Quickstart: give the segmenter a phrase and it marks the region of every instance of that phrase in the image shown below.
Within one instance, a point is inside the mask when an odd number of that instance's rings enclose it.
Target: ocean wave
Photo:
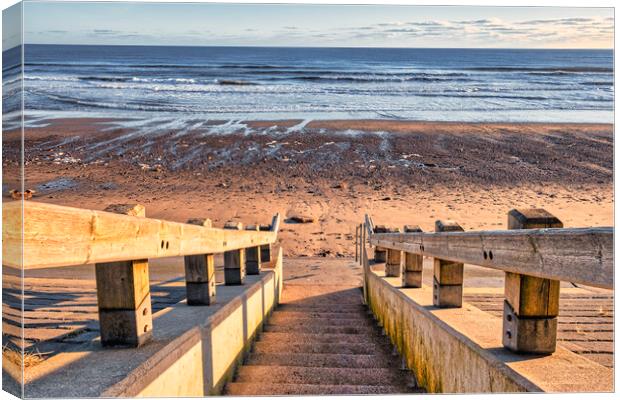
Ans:
[[[126,77],[102,76],[86,76],[84,77],[77,77],[78,80],[87,81],[92,81],[113,82],[127,82],[132,80],[134,78]]]
[[[422,75],[414,76],[391,76],[387,75],[365,76],[348,76],[344,75],[336,76],[294,76],[287,79],[293,80],[323,82],[353,82],[362,83],[369,82],[367,83],[378,82],[442,82],[446,81],[457,82],[467,82],[472,79],[462,78],[453,79],[449,78],[444,78],[437,76],[426,76]]]
[[[196,83],[196,80],[191,78],[152,78],[130,77],[101,76],[86,76],[76,78],[83,81],[106,82],[126,82],[149,83]]]
[[[26,66],[67,67],[71,68],[76,67],[110,67],[133,68],[216,68],[239,69],[275,69],[298,68],[300,66],[293,66],[249,64],[198,64],[166,63],[140,64],[104,63],[73,62],[69,63],[57,62],[44,62],[28,61],[23,64]]]
[[[614,82],[612,81],[587,81],[585,82],[580,82],[581,85],[604,86],[614,86]]]
[[[503,67],[493,66],[491,67],[469,67],[463,68],[464,70],[477,71],[500,72],[519,72],[542,73],[552,73],[556,74],[571,73],[612,73],[614,68],[600,67],[592,67],[586,66],[580,67]]]
[[[335,71],[344,72],[347,70],[339,69],[334,70],[323,67],[303,65],[249,64],[218,64],[164,63],[142,64],[130,63],[126,64],[120,63],[103,63],[73,62],[69,63],[59,62],[47,62],[25,61],[24,66],[46,66],[77,68],[86,67],[129,68],[142,68],[146,69],[151,68],[155,69],[159,68],[163,69],[174,68],[207,69],[228,69],[263,70],[277,73],[279,71],[293,73],[296,71]],[[613,67],[577,66],[532,67],[519,66],[468,66],[463,67],[456,67],[452,69],[462,72],[451,72],[458,74],[463,74],[467,71],[508,72],[528,72],[577,73],[582,72],[609,73],[613,72]]]
[[[36,94],[44,96],[57,102],[75,106],[83,106],[95,108],[142,111],[153,111],[166,112],[170,111],[179,112],[192,112],[191,107],[181,106],[173,106],[167,103],[163,100],[153,101],[143,100],[138,103],[126,101],[124,102],[114,102],[99,100],[95,100],[83,98],[78,98],[69,96],[38,91],[28,91]],[[33,104],[29,109],[37,109]]]
[[[24,80],[27,81],[45,81],[56,82],[56,81],[60,82],[79,81],[78,77],[64,76],[55,75],[51,76],[47,76],[29,75],[25,74],[24,76]]]
[[[245,86],[250,86],[257,85],[257,83],[248,81],[240,80],[230,80],[225,79],[221,80],[217,80],[217,83],[221,85],[226,85]]]

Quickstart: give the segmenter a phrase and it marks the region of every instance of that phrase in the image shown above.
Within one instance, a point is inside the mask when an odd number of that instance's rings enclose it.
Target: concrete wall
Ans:
[[[366,301],[413,373],[421,386],[434,393],[522,392],[526,391],[583,392],[613,391],[613,374],[611,370],[573,353],[560,346],[554,355],[542,357],[514,354],[503,348],[501,341],[502,321],[464,302],[462,309],[437,309],[432,304],[432,288],[400,289],[400,278],[386,278],[380,266],[373,271],[369,267],[365,267]]]
[[[282,283],[282,254],[280,250],[272,271],[264,275],[262,279],[234,298],[209,318],[205,324],[196,327],[171,342],[135,369],[124,379],[106,390],[102,395],[106,397],[134,397],[166,397],[220,395],[224,386],[232,378],[236,368],[250,348],[253,340],[265,321],[279,301]]]

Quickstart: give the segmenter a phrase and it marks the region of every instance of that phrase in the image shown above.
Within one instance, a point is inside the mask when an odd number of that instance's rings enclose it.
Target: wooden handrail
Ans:
[[[367,234],[369,238],[374,232],[374,223],[371,217],[367,214],[365,216],[365,225],[367,230]]]
[[[522,230],[461,232],[424,233],[373,233],[369,236],[370,244],[384,248],[397,250],[500,270],[550,279],[566,281],[604,288],[613,288],[613,228],[609,227],[593,228],[530,229]]]
[[[3,264],[12,267],[30,269],[130,260],[217,253],[249,247],[276,243],[280,220],[279,214],[273,217],[271,231],[235,231],[141,217],[27,201],[16,201],[3,204]]]
[[[276,235],[279,230],[281,219],[280,215],[278,212],[277,214],[273,216],[270,231],[274,233],[275,231]]]

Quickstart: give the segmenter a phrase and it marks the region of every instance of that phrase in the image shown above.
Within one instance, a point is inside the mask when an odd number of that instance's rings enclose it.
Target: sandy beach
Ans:
[[[266,222],[278,211],[285,217],[280,236],[287,256],[353,256],[355,227],[368,211],[377,223],[398,226],[417,223],[426,231],[433,230],[435,219],[456,219],[466,230],[505,229],[507,212],[514,207],[543,207],[560,218],[567,227],[613,225],[613,126],[604,124],[511,124],[437,123],[394,120],[254,121],[210,121],[199,128],[132,130],[125,121],[97,119],[50,120],[48,126],[25,130],[26,188],[37,190],[32,200],[100,210],[112,203],[144,203],[149,217],[181,221],[194,217],[210,217],[216,227],[233,218],[245,223]],[[15,171],[19,153],[19,131],[5,132],[3,194],[8,201],[8,191],[18,187]],[[293,216],[309,217],[312,223],[294,223]]]

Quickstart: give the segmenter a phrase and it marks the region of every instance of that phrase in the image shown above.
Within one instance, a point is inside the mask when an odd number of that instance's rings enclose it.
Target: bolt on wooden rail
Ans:
[[[563,228],[561,221],[543,209],[524,210],[511,210],[508,214],[508,231],[482,231],[466,232],[454,221],[436,221],[436,233],[424,233],[417,227],[405,227],[404,233],[393,233],[394,229],[375,225],[370,216],[366,215],[364,223],[357,229],[358,259],[362,265],[368,263],[367,244],[375,247],[375,263],[385,263],[385,276],[402,276],[402,288],[418,288],[422,286],[422,260],[424,256],[434,258],[433,303],[436,307],[462,307],[463,279],[464,263],[506,271],[502,340],[505,347],[515,352],[549,354],[555,351],[559,302],[560,280],[603,288],[613,289],[613,227],[589,228]]]
[[[252,273],[260,273],[261,257],[270,258],[271,246],[276,242],[280,223],[280,215],[276,214],[269,225],[261,225],[259,229],[241,230],[240,224],[233,227],[229,223],[225,229],[212,228],[210,219],[192,218],[186,224],[146,218],[144,206],[137,204],[114,204],[102,211],[89,210],[28,201],[16,201],[3,204],[3,264],[20,269],[30,269],[95,264],[101,341],[102,345],[140,346],[152,338],[152,315],[149,282],[148,258],[184,256],[188,305],[209,305],[214,303],[216,298],[214,253],[233,254],[226,263],[226,284],[244,284],[245,258],[233,256],[244,254],[247,247],[255,252],[250,261]],[[229,279],[229,268],[236,279]]]

